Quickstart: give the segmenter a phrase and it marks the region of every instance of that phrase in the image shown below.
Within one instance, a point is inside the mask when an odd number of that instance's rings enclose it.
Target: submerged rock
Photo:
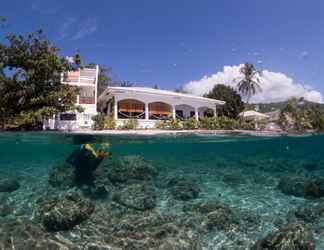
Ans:
[[[3,217],[11,214],[13,210],[11,206],[9,205],[9,201],[7,196],[5,195],[0,195],[0,217]]]
[[[281,178],[278,187],[284,194],[296,196],[296,197],[317,198],[324,197],[324,178],[319,178],[311,179],[303,177],[288,176]]]
[[[1,180],[0,181],[0,192],[11,192],[15,191],[20,188],[20,185],[18,181],[12,178],[6,178]]]
[[[121,183],[126,183],[138,181],[148,181],[153,180],[158,173],[157,169],[155,168],[141,156],[125,156],[121,157],[113,162],[108,174],[109,178],[111,182],[116,184]]]
[[[203,250],[202,243],[199,235],[190,228],[185,226],[183,222],[185,218],[180,215],[153,210],[149,210],[144,213],[139,213],[135,211],[127,213],[123,216],[115,216],[107,212],[102,216],[94,217],[92,221],[99,223],[106,223],[101,228],[104,237],[99,237],[100,240],[104,241],[104,244],[111,246],[111,249],[140,250],[148,249],[153,250]],[[95,233],[100,232],[100,229]]]
[[[54,187],[65,188],[69,188],[75,186],[75,175],[73,167],[69,164],[68,163],[64,163],[64,164],[57,166],[52,169],[51,170],[49,174],[49,184]]]
[[[200,188],[197,182],[191,178],[185,177],[175,177],[168,181],[168,186],[171,193],[175,199],[180,200],[186,201],[197,198],[200,192]]]
[[[54,240],[50,239],[48,235],[43,231],[41,227],[29,220],[22,218],[17,219],[1,219],[0,222],[1,225],[0,230],[0,249],[12,249],[21,250],[38,249],[65,250],[72,249],[72,246],[66,244],[62,242],[55,242]]]
[[[315,250],[315,242],[313,232],[308,228],[304,224],[293,223],[287,225],[283,228],[276,232],[271,233],[264,238],[258,241],[250,250]]]
[[[204,226],[209,230],[217,229],[218,230],[223,230],[227,231],[233,228],[238,227],[239,223],[239,220],[235,213],[230,209],[224,208],[218,208],[212,212],[208,213],[205,220],[204,219],[203,226]]]
[[[45,228],[49,231],[58,231],[69,230],[80,223],[89,218],[94,211],[94,205],[90,201],[86,200],[81,197],[76,193],[66,194],[64,197],[56,197],[45,201],[40,204],[39,211],[39,217],[41,221]]]
[[[236,186],[244,183],[246,179],[242,178],[242,175],[233,173],[234,174],[227,174],[223,176],[223,182],[227,184],[232,186]]]
[[[215,199],[211,199],[211,200],[202,201],[192,205],[184,207],[187,209],[185,210],[189,210],[193,212],[197,212],[203,214],[207,214],[216,210],[221,209],[230,209],[228,205],[220,201]]]
[[[307,179],[302,177],[288,176],[280,179],[280,181],[278,187],[284,194],[291,195],[298,197],[305,197],[306,194],[305,190],[306,182],[307,184]]]
[[[294,210],[289,212],[290,217],[288,219],[292,220],[295,219],[303,221],[307,223],[315,223],[322,217],[324,217],[324,203],[322,202],[318,203],[314,203],[316,204],[311,203],[311,204],[304,205],[297,207],[298,208]]]
[[[113,196],[113,200],[120,204],[130,208],[143,211],[146,210],[154,208],[156,205],[156,193],[155,189],[152,185],[142,184],[132,184],[116,192]]]

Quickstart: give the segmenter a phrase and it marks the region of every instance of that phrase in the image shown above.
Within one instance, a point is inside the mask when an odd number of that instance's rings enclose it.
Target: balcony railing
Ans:
[[[80,69],[76,71],[72,71],[64,73],[63,76],[63,80],[62,78],[63,83],[70,84],[81,84],[79,85],[86,84],[94,84],[96,83],[97,71],[96,69],[84,68],[85,69]]]

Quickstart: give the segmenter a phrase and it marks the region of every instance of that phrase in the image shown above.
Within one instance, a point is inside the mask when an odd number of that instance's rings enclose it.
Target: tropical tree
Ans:
[[[249,103],[251,97],[257,93],[258,92],[262,91],[262,89],[260,85],[260,81],[259,76],[263,73],[255,69],[254,65],[249,63],[246,63],[241,67],[240,72],[243,76],[243,80],[242,78],[237,84],[237,87],[240,94],[246,98],[246,102]]]
[[[228,86],[222,84],[218,84],[214,86],[214,87],[209,93],[205,95],[205,97],[224,101],[227,102],[222,106],[217,109],[217,114],[220,116],[226,116],[234,119],[238,117],[239,113],[241,113],[244,109],[244,104],[242,100],[240,95],[232,88]]]
[[[25,36],[12,34],[7,36],[7,43],[0,45],[0,115],[0,123],[2,127],[13,128],[39,128],[43,120],[55,114],[69,110],[76,109],[75,103],[77,91],[69,86],[61,83],[61,73],[67,71],[77,69],[78,65],[69,62],[66,58],[59,56],[59,50],[48,41],[41,30],[34,33],[30,33]],[[75,62],[80,60],[78,55]]]

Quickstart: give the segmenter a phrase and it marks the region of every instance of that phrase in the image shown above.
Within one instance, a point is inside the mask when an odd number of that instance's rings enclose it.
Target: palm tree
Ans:
[[[241,67],[240,72],[243,75],[243,79],[240,80],[237,85],[238,90],[242,95],[243,96],[247,98],[247,103],[249,103],[250,98],[258,92],[262,92],[262,88],[259,86],[260,82],[259,76],[262,75],[262,72],[255,69],[254,65],[249,63],[245,63],[243,67]]]

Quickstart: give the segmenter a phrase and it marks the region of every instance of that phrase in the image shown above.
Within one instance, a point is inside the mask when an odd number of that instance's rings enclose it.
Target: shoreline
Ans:
[[[51,134],[56,134],[79,135],[93,135],[130,136],[170,136],[185,135],[208,136],[244,136],[267,137],[281,137],[285,136],[292,137],[305,137],[322,134],[314,131],[310,131],[303,133],[292,133],[284,131],[279,132],[267,131],[240,130],[202,130],[198,129],[192,130],[169,130],[149,129],[127,130],[99,130],[82,129],[78,130],[69,131],[65,130],[45,130],[23,131],[4,131],[0,130],[0,135],[3,134],[27,133],[44,134],[48,133]]]
[[[221,135],[219,136],[226,135],[239,135],[258,136],[275,137],[287,135],[287,133],[285,132],[258,131],[240,130],[155,130],[157,129],[152,130],[148,129],[149,130],[102,130],[98,131],[94,130],[85,130],[67,131],[69,132],[64,131],[63,133],[73,134],[96,135],[130,135],[145,136],[176,135]]]

